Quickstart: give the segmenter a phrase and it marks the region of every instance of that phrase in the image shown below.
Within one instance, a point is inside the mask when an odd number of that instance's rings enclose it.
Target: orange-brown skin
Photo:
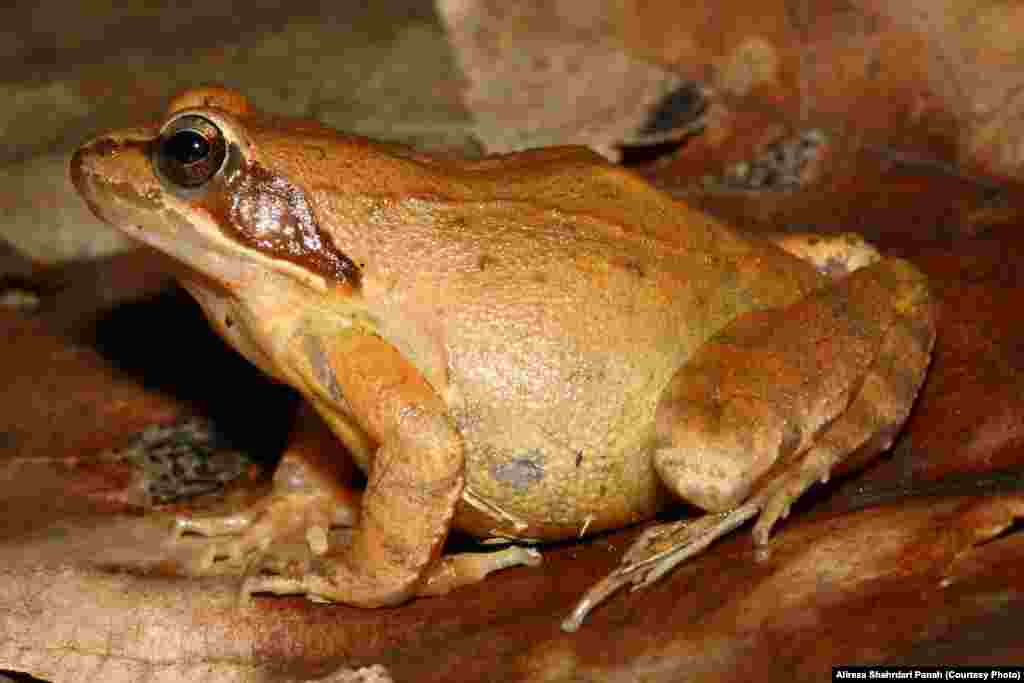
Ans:
[[[897,380],[908,387],[880,411],[891,419],[859,422],[853,430],[866,436],[899,428],[925,372],[934,328],[924,279],[904,262],[884,260],[861,271],[878,286],[847,287],[770,242],[746,238],[581,148],[554,148],[474,161],[442,160],[333,131],[313,122],[274,118],[258,113],[235,91],[205,87],[172,100],[163,139],[157,127],[112,133],[82,146],[71,163],[73,181],[98,216],[176,258],[183,266],[180,277],[221,335],[265,372],[299,389],[369,477],[352,546],[304,576],[263,586],[365,605],[399,603],[451,568],[439,557],[446,534],[453,525],[479,536],[545,540],[567,538],[649,519],[677,493],[692,491],[697,503],[717,510],[716,499],[734,507],[748,498],[772,463],[797,460],[853,404],[894,325],[909,326],[920,353],[909,353]],[[798,330],[778,333],[762,351],[779,362],[750,362],[792,375],[753,378],[760,391],[751,405],[740,380],[731,382],[736,400],[724,407],[713,388],[694,403],[687,397],[713,373],[732,336],[757,337],[743,327],[749,311],[768,318],[764,329],[786,329],[787,307],[805,301],[799,314],[814,322],[816,349],[835,336],[834,371],[786,361],[786,354],[808,355]],[[215,131],[227,158],[204,158],[216,172],[204,183],[182,189],[174,176],[183,138],[167,141],[196,120],[204,137]],[[264,524],[243,550],[257,548],[283,524]],[[279,510],[304,509],[282,485]],[[688,362],[699,360],[702,371],[685,380]],[[877,299],[890,289],[894,304]]]

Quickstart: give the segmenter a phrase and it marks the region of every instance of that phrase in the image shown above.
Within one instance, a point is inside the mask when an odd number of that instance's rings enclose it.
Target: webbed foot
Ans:
[[[564,631],[576,631],[589,612],[626,584],[633,584],[635,590],[653,583],[683,561],[700,553],[716,540],[754,518],[758,518],[752,532],[756,545],[766,545],[774,525],[788,516],[791,506],[816,482],[826,482],[836,466],[852,453],[856,453],[856,459],[868,460],[889,447],[896,429],[907,414],[888,416],[874,433],[863,426],[880,419],[873,402],[860,395],[853,402],[847,411],[828,427],[812,448],[775,468],[747,501],[727,511],[707,514],[698,518],[649,527],[634,543],[622,558],[620,567],[589,590],[562,624]],[[864,383],[870,388],[873,378]]]

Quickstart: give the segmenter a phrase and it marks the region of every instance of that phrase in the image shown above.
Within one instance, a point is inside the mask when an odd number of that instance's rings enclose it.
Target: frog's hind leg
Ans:
[[[823,432],[807,450],[773,468],[751,499],[762,510],[753,532],[757,544],[765,544],[775,523],[787,516],[792,503],[816,481],[826,482],[837,465],[843,463],[848,470],[864,465],[889,448],[909,414],[925,376],[935,338],[935,308],[924,289],[894,292],[906,295],[905,300],[893,303],[900,310],[886,332],[877,354],[846,409]]]
[[[697,519],[650,527],[623,557],[622,566],[588,592],[562,626],[575,631],[590,610],[623,585],[645,586],[750,519],[760,516],[754,530],[755,542],[765,543],[774,524],[788,513],[790,505],[816,481],[825,481],[840,462],[864,463],[887,448],[905,420],[924,377],[934,339],[934,308],[924,278],[905,261],[890,259],[860,271],[781,311],[767,311],[742,317],[717,335],[674,378],[659,404],[657,430],[664,442],[655,456],[655,465],[664,483],[678,495],[712,513]]]
[[[355,469],[351,459],[321,419],[305,405],[300,412],[288,446],[275,472],[272,491],[254,503],[212,514],[182,513],[174,519],[171,538],[178,540],[190,533],[208,538],[200,546],[201,550],[185,566],[186,572],[193,575],[217,574],[245,569],[252,556],[262,554],[276,541],[293,537],[305,542],[315,555],[327,553],[328,530],[333,527],[352,527],[358,518],[360,495],[354,483]]]

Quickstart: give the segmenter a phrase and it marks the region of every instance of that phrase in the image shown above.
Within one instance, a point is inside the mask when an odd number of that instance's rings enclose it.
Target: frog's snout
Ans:
[[[97,152],[95,148],[102,138],[98,138],[82,145],[73,153],[68,166],[70,180],[78,193],[85,202],[92,214],[102,221],[106,222],[100,207],[94,198],[96,192],[94,171],[91,167]]]
[[[73,154],[69,162],[69,175],[72,183],[80,194],[84,194],[86,189],[86,182],[83,169],[88,153],[88,143],[79,147]]]

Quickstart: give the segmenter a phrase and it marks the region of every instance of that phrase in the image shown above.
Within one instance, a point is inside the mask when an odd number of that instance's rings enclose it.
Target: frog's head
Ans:
[[[135,238],[175,258],[192,275],[198,274],[235,294],[269,278],[322,292],[329,290],[350,294],[359,289],[360,271],[321,224],[320,212],[312,205],[311,191],[327,171],[318,167],[345,138],[313,121],[273,119],[253,110],[243,96],[231,90],[211,87],[189,90],[173,100],[160,124],[108,133],[89,141],[76,151],[69,166],[72,181],[95,215]]]

